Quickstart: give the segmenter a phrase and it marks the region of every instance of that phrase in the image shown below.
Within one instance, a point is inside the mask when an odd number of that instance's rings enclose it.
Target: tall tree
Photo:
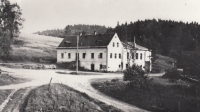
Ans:
[[[0,57],[5,59],[9,57],[9,51],[11,48],[10,44],[11,45],[13,38],[13,37],[17,37],[20,32],[20,28],[22,28],[22,22],[25,20],[20,16],[22,15],[20,7],[16,3],[12,4],[7,0],[1,0],[0,9]]]

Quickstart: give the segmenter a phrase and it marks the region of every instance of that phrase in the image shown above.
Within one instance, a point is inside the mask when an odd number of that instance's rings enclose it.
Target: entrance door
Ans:
[[[93,64],[91,64],[91,71],[95,71],[94,70],[95,65]]]

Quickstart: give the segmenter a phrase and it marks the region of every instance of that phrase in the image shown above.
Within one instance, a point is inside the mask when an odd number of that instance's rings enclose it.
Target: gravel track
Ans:
[[[90,81],[90,80],[94,79],[109,78],[119,78],[123,76],[122,74],[108,73],[98,73],[98,75],[78,75],[62,74],[58,74],[57,75],[56,70],[42,70],[16,69],[1,67],[1,69],[5,71],[9,71],[10,73],[9,75],[16,77],[31,79],[31,81],[23,83],[10,85],[6,86],[0,86],[0,89],[16,89],[8,96],[10,97],[18,90],[22,88],[31,87],[35,87],[50,83],[49,82],[52,77],[52,83],[60,83],[65,84],[81,92],[85,92],[87,94],[91,97],[99,100],[113,106],[126,112],[145,112],[146,110],[141,109],[137,107],[123,102],[116,99],[110,97],[98,91],[91,86]],[[16,108],[15,111],[11,111],[13,112],[17,112]],[[9,100],[7,101],[6,99],[7,104],[9,102]],[[19,103],[20,103],[20,101],[16,101]],[[1,104],[0,108],[2,106]]]

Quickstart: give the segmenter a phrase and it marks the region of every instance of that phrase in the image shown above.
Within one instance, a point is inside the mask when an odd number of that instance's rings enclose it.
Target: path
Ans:
[[[13,76],[18,77],[32,79],[32,81],[24,83],[12,85],[4,86],[0,86],[0,89],[18,89],[28,87],[38,86],[46,84],[48,84],[51,78],[53,79],[52,82],[53,83],[62,83],[67,85],[79,91],[84,92],[90,96],[91,97],[99,100],[115,107],[125,111],[126,112],[144,112],[145,110],[139,108],[134,106],[115,99],[105,95],[106,94],[103,94],[94,89],[90,84],[90,80],[92,79],[105,78],[113,78],[122,77],[122,74],[106,73],[102,73],[102,75],[76,75],[62,74],[58,74],[54,71],[56,70],[37,70],[21,69],[17,69],[7,68],[1,67],[2,69],[3,70],[11,72]]]

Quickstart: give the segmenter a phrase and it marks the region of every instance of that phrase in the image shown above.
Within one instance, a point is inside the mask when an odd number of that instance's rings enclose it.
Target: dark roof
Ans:
[[[127,42],[122,42],[123,46],[126,48],[133,48],[139,50],[148,50],[148,48],[141,46],[137,44],[136,43],[136,47],[134,47],[134,42],[129,42],[125,43]]]
[[[94,47],[106,47],[110,42],[114,35],[115,34],[98,34],[96,35],[83,35],[79,37],[79,47],[91,47],[89,48]],[[59,47],[72,48],[77,46],[77,36],[68,36],[66,37],[65,37],[58,47]],[[67,47],[64,44],[65,42],[68,43]]]

